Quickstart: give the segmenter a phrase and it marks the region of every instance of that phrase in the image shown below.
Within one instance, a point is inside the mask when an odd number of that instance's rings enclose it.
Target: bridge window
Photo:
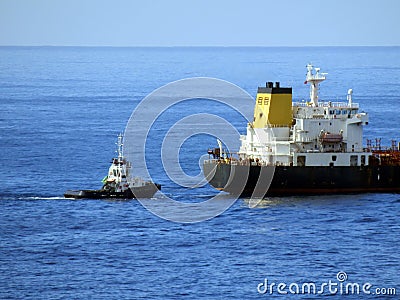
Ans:
[[[332,156],[332,161],[336,161],[337,160],[337,156],[335,155]]]

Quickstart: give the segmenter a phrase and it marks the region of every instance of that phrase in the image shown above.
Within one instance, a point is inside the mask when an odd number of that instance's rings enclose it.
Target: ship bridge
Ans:
[[[345,118],[350,118],[355,115],[359,112],[359,103],[354,103],[350,105],[346,102],[332,102],[322,102],[318,107],[314,107],[309,104],[309,102],[293,102],[292,107],[293,119],[300,118],[324,118],[328,119]]]

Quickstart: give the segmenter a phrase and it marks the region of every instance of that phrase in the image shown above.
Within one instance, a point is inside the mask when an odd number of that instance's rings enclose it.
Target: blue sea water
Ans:
[[[65,190],[73,188],[98,188],[113,156],[117,134],[123,131],[132,112],[142,99],[152,91],[172,81],[190,77],[214,77],[232,82],[254,96],[258,87],[268,81],[281,81],[283,85],[293,87],[295,100],[308,99],[308,88],[304,85],[305,65],[310,62],[328,72],[328,80],[321,85],[321,97],[335,101],[345,99],[348,88],[354,89],[354,99],[370,116],[369,124],[365,129],[365,139],[382,138],[382,144],[390,145],[392,139],[400,140],[399,110],[400,96],[400,47],[236,48],[105,48],[53,47],[0,47],[0,158],[2,171],[0,190],[0,299],[264,299],[269,297],[302,299],[331,296],[326,289],[324,295],[279,295],[275,287],[274,294],[259,294],[256,286],[265,281],[285,284],[311,282],[321,284],[330,280],[338,283],[337,272],[347,272],[347,282],[372,283],[371,293],[377,288],[396,288],[397,295],[384,297],[395,299],[400,292],[400,194],[373,194],[272,198],[266,199],[256,208],[248,208],[247,199],[239,199],[226,211],[216,218],[193,224],[174,223],[159,218],[148,211],[138,201],[65,200],[62,195]],[[153,178],[162,184],[164,192],[179,202],[200,202],[216,194],[210,186],[194,189],[181,188],[166,177],[156,156],[149,166]],[[205,137],[186,141],[180,159],[184,171],[191,175],[199,173],[198,159],[214,142]],[[153,133],[149,147],[158,148],[163,137]],[[246,125],[232,115],[230,120],[243,132]],[[361,299],[367,295],[341,295],[337,291],[336,298]],[[177,111],[169,117],[164,115],[163,124],[169,127],[168,120],[175,123]],[[216,106],[204,110],[224,115],[223,108]],[[181,109],[182,114],[200,110],[189,105]],[[153,200],[164,204],[157,193]]]

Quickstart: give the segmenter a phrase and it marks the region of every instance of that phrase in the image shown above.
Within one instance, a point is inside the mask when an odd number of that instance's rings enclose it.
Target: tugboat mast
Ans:
[[[118,161],[121,162],[122,162],[123,158],[123,135],[121,132],[118,136],[118,140],[116,144],[117,146]]]

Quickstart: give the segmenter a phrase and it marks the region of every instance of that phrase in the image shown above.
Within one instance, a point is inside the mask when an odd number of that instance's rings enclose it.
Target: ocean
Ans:
[[[249,199],[238,199],[225,211],[213,218],[194,223],[172,222],[156,216],[137,201],[79,200],[64,199],[63,194],[67,189],[99,188],[113,156],[117,134],[123,132],[132,113],[147,95],[170,82],[193,77],[211,77],[233,83],[254,97],[258,86],[264,86],[266,81],[280,81],[282,86],[293,86],[293,100],[308,99],[308,86],[304,85],[307,64],[312,63],[328,74],[320,89],[321,98],[346,101],[347,89],[353,88],[353,98],[369,116],[369,125],[364,128],[364,140],[382,138],[382,145],[391,146],[392,140],[400,141],[399,124],[400,82],[400,47],[302,47],[298,48],[220,47],[115,48],[111,47],[0,47],[0,158],[2,171],[0,190],[0,299],[253,299],[280,298],[307,299],[328,296],[340,299],[362,299],[375,296],[394,300],[400,293],[400,194],[369,194],[266,198],[255,209],[248,206]],[[146,158],[151,178],[162,185],[162,191],[149,201],[166,210],[165,196],[183,203],[201,203],[219,193],[207,185],[196,188],[183,187],[169,178],[160,156],[165,134],[174,123],[187,116],[204,112],[224,117],[241,132],[245,133],[246,121],[213,102],[191,100],[162,114],[150,131],[146,146],[150,151]],[[197,135],[182,141],[181,149],[171,149],[179,154],[178,160],[182,171],[191,176],[201,175],[199,160],[210,147],[216,147],[215,137]],[[359,293],[346,291],[347,284],[360,287]]]

